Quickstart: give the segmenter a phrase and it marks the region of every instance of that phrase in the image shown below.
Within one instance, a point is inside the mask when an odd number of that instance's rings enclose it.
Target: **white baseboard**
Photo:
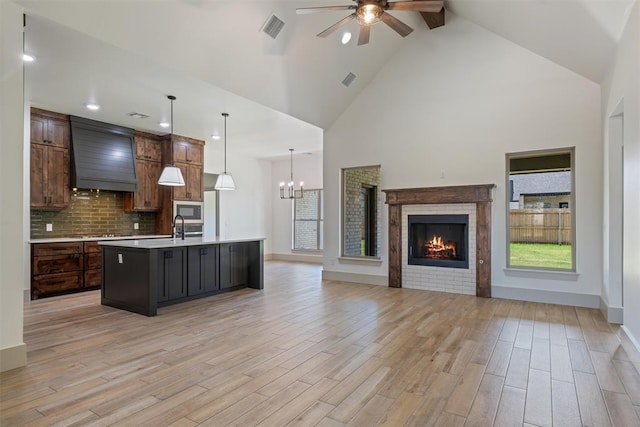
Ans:
[[[297,253],[272,253],[268,254],[269,258],[265,254],[265,260],[273,260],[293,262],[301,262],[319,264],[323,264],[323,255],[319,254]]]
[[[566,305],[571,306],[593,308],[600,308],[600,296],[598,295],[569,293],[534,289],[516,288],[492,285],[492,297],[545,303]]]
[[[606,320],[610,323],[617,324],[623,324],[623,307],[609,306],[607,302],[600,296],[600,310],[604,316]]]
[[[640,371],[640,342],[624,325],[620,327],[622,333],[618,334],[624,349],[637,370]]]
[[[322,280],[339,281],[357,283],[370,284],[375,285],[388,286],[388,277],[384,276],[356,273],[338,272],[334,271],[322,270]]]
[[[24,302],[29,302],[31,299],[30,290],[28,289],[24,289],[23,298]]]
[[[27,362],[27,349],[26,344],[22,343],[22,344],[16,346],[0,349],[0,372],[2,372],[21,367],[26,366]]]

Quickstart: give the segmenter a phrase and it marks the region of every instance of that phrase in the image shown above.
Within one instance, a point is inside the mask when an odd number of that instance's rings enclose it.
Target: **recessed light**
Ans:
[[[159,125],[164,128],[168,128],[170,125],[170,123],[168,122],[162,121],[164,122],[160,122]]]
[[[28,62],[33,62],[35,61],[35,57],[29,54],[25,53],[23,53],[23,61]]]
[[[220,135],[216,134],[215,134],[211,135],[211,137],[212,139],[217,140],[221,139]]]
[[[345,31],[343,34],[341,41],[341,42],[343,45],[347,44],[350,40],[352,35],[350,31]]]
[[[89,104],[85,104],[86,108],[92,111],[96,111],[100,109],[100,106],[98,104],[88,103]]]

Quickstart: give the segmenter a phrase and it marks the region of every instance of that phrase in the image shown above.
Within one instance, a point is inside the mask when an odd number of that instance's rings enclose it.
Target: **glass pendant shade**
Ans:
[[[158,184],[168,186],[184,186],[185,182],[182,174],[180,169],[175,166],[167,165],[163,170],[159,179]]]
[[[230,173],[223,173],[218,176],[214,188],[217,190],[236,190],[236,186],[232,176]]]

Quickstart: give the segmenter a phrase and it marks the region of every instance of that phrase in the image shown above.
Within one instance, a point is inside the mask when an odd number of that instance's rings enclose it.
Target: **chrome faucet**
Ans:
[[[185,225],[183,216],[179,214],[178,214],[174,217],[173,222],[174,236],[172,237],[176,238],[177,236],[176,222],[179,217],[181,220],[181,226],[182,226],[180,234],[181,234],[181,239],[184,240],[185,238]]]

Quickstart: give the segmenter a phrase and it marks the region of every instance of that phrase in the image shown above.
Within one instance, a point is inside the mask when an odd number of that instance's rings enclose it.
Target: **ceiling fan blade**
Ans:
[[[338,11],[355,9],[357,7],[353,5],[348,5],[346,6],[333,6],[319,7],[299,8],[295,9],[297,14],[306,14],[310,13],[323,12]]]
[[[414,30],[404,23],[388,13],[384,12],[379,18],[384,22],[400,35],[400,36],[404,38]]]
[[[370,33],[371,26],[362,24],[363,25],[360,25],[359,35],[357,45],[359,46],[364,45],[369,43]]]
[[[334,32],[351,21],[352,20],[356,18],[356,14],[352,12],[352,14],[346,17],[339,21],[335,24],[329,27],[317,35],[319,37],[326,37]]]
[[[435,12],[439,12],[443,6],[443,1],[439,0],[417,0],[413,1],[409,1],[389,2],[388,5],[387,10],[404,11]]]

